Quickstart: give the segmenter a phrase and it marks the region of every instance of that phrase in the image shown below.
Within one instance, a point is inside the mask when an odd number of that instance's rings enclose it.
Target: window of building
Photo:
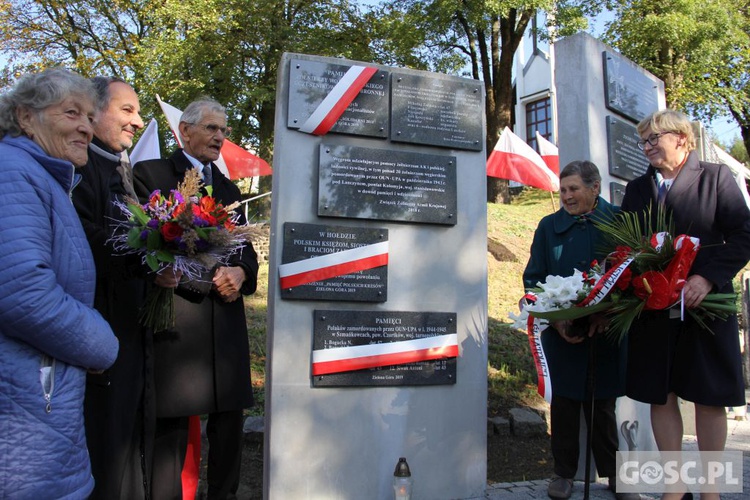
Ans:
[[[526,133],[527,143],[537,151],[539,151],[536,136],[536,131],[546,139],[551,140],[552,131],[551,110],[551,102],[549,97],[526,103]]]

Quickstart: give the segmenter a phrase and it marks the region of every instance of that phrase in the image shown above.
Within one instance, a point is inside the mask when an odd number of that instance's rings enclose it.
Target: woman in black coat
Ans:
[[[637,130],[642,140],[638,143],[650,163],[647,173],[628,184],[622,204],[623,211],[639,212],[647,217],[645,210],[650,206],[655,217],[657,203],[663,203],[674,223],[677,234],[686,234],[699,238],[701,246],[684,287],[684,307],[695,308],[711,292],[732,292],[732,279],[747,263],[750,256],[750,213],[732,173],[725,165],[701,162],[695,152],[695,140],[690,121],[682,113],[664,109],[639,122]],[[651,417],[655,440],[661,452],[681,450],[683,429],[678,397],[695,403],[697,439],[700,451],[723,451],[727,429],[725,407],[745,405],[737,319],[734,315],[725,320],[708,321],[710,331],[703,329],[687,314],[683,322],[667,310],[644,312],[634,323],[629,333],[627,395],[636,400],[651,404]],[[701,498],[719,498],[718,494],[701,493]],[[675,493],[662,498],[681,498],[682,493]]]

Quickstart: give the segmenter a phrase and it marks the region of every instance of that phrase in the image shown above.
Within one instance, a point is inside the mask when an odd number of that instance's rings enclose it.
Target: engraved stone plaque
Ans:
[[[626,185],[616,182],[610,182],[610,201],[613,205],[620,206],[624,197],[625,193]]]
[[[343,301],[385,302],[387,298],[388,229],[321,225],[285,222],[284,226],[282,265],[280,269],[281,297],[287,299]],[[283,266],[299,262],[299,266]]]
[[[450,148],[481,151],[483,147],[482,113],[483,113],[481,84],[470,80],[462,81],[433,77],[393,73],[391,85],[391,130],[390,137],[392,141],[439,146]]]
[[[604,51],[603,55],[605,88],[605,104],[607,108],[638,122],[650,114],[658,110],[658,85],[646,75],[637,65],[614,52]]]
[[[295,59],[290,61],[289,82],[289,99],[287,128],[299,129],[324,100],[351,66]],[[388,138],[389,80],[389,72],[381,70],[375,73],[329,131],[339,133],[384,138]]]
[[[637,142],[640,138],[637,133],[635,126],[628,122],[619,119],[613,116],[608,116],[606,121],[609,168],[609,174],[626,180],[632,180],[644,174],[648,166],[648,162],[643,153],[637,146]]]
[[[320,144],[319,168],[318,215],[323,216],[401,221],[455,225],[457,205],[456,188],[456,156],[440,155],[342,145]]]
[[[422,312],[330,310],[315,310],[314,314],[312,375],[314,387],[357,386],[443,385],[456,383],[456,356],[403,364],[398,364],[315,375],[318,363],[334,364],[336,370],[347,369],[347,360],[353,355],[340,348],[359,346],[380,346],[381,356],[392,356],[386,359],[397,359],[401,356],[418,355],[419,346],[413,343],[421,339],[441,340],[456,334],[456,313]],[[324,359],[317,358],[315,350],[329,355]],[[362,363],[360,356],[355,363]],[[338,351],[327,351],[336,347]],[[378,359],[377,354],[370,359]],[[355,356],[363,354],[358,351]]]

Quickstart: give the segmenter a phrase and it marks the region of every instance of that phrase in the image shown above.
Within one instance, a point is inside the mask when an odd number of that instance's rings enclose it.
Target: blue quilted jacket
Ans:
[[[0,140],[0,264],[0,499],[85,499],[93,487],[82,417],[86,370],[105,369],[113,363],[118,351],[117,341],[108,324],[93,308],[95,273],[91,252],[70,198],[76,172],[71,163],[46,155],[42,149],[26,137],[5,137]]]

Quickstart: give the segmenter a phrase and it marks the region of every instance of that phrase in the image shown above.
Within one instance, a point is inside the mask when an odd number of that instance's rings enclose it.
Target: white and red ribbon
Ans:
[[[538,392],[548,403],[551,402],[552,392],[552,387],[549,368],[543,348],[541,340],[541,334],[543,330],[547,328],[547,325],[542,325],[542,320],[530,316],[528,317],[527,332],[529,342],[537,373],[537,388]]]
[[[458,357],[458,347],[457,334],[449,334],[412,340],[356,346],[340,347],[312,351],[312,373],[315,376],[380,367]]]
[[[290,288],[343,275],[387,265],[388,259],[389,243],[387,241],[364,246],[311,258],[280,265],[279,270],[280,284],[282,288]]]
[[[629,265],[633,262],[634,258],[630,257],[617,266],[610,269],[600,278],[586,297],[576,305],[580,307],[592,306],[598,303],[606,297],[614,287],[620,277],[625,271]]]
[[[354,65],[350,67],[344,75],[306,121],[302,124],[299,131],[315,135],[324,135],[329,131],[370,79],[377,72],[377,68]]]

